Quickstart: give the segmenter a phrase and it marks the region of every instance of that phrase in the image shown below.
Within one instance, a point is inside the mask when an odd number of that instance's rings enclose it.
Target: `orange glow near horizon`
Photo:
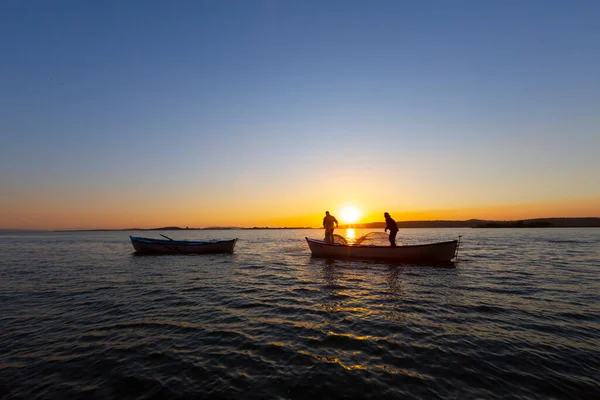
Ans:
[[[354,201],[352,210],[346,214],[347,203],[339,208],[329,207],[321,201],[309,199],[277,204],[277,199],[266,199],[262,202],[256,200],[237,205],[232,202],[205,201],[197,197],[187,200],[159,198],[154,201],[130,201],[123,199],[98,196],[97,199],[76,198],[73,202],[31,198],[26,201],[4,202],[0,208],[0,229],[107,229],[152,228],[170,226],[201,228],[214,226],[247,227],[307,227],[320,228],[325,210],[332,208],[342,224],[357,218],[356,223],[383,222],[383,211],[388,211],[396,221],[485,219],[483,220],[512,220],[553,217],[600,217],[600,197],[569,200],[493,205],[475,205],[470,207],[417,209],[401,205],[377,204],[366,201]]]

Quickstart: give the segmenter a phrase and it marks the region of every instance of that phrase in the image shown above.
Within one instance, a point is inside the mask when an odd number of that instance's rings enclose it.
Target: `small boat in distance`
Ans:
[[[148,254],[203,254],[226,253],[233,253],[237,239],[218,241],[193,241],[175,240],[168,238],[168,240],[147,238],[130,236],[132,244],[137,253]]]
[[[459,244],[459,240],[418,245],[400,245],[396,247],[367,245],[331,244],[321,240],[311,239],[307,237],[305,238],[314,257],[336,258],[347,259],[372,259],[402,262],[418,263],[429,262],[439,263],[450,262],[457,256]]]

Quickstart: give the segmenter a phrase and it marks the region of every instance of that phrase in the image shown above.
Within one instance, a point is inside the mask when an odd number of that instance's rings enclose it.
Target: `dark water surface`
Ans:
[[[529,398],[600,399],[600,229],[402,229],[398,236],[401,242],[415,243],[464,237],[456,269],[372,262],[312,260],[303,236],[321,237],[321,230],[284,230],[164,232],[169,236],[183,239],[240,238],[234,255],[134,256],[127,232],[43,233],[0,233],[0,397],[7,398],[302,398]]]

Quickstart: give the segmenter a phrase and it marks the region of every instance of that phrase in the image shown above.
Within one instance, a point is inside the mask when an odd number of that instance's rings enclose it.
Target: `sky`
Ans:
[[[164,226],[320,226],[325,209],[338,214],[345,206],[359,209],[361,222],[381,221],[386,210],[398,220],[449,219],[509,219],[600,216],[600,1],[281,1],[237,0],[215,1],[8,0],[0,2],[0,228],[36,229],[145,228]]]

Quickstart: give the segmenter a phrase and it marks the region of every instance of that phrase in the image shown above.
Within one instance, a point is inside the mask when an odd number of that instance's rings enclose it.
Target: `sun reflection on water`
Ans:
[[[348,243],[354,243],[356,240],[356,233],[354,228],[347,228],[345,233],[345,237]]]

